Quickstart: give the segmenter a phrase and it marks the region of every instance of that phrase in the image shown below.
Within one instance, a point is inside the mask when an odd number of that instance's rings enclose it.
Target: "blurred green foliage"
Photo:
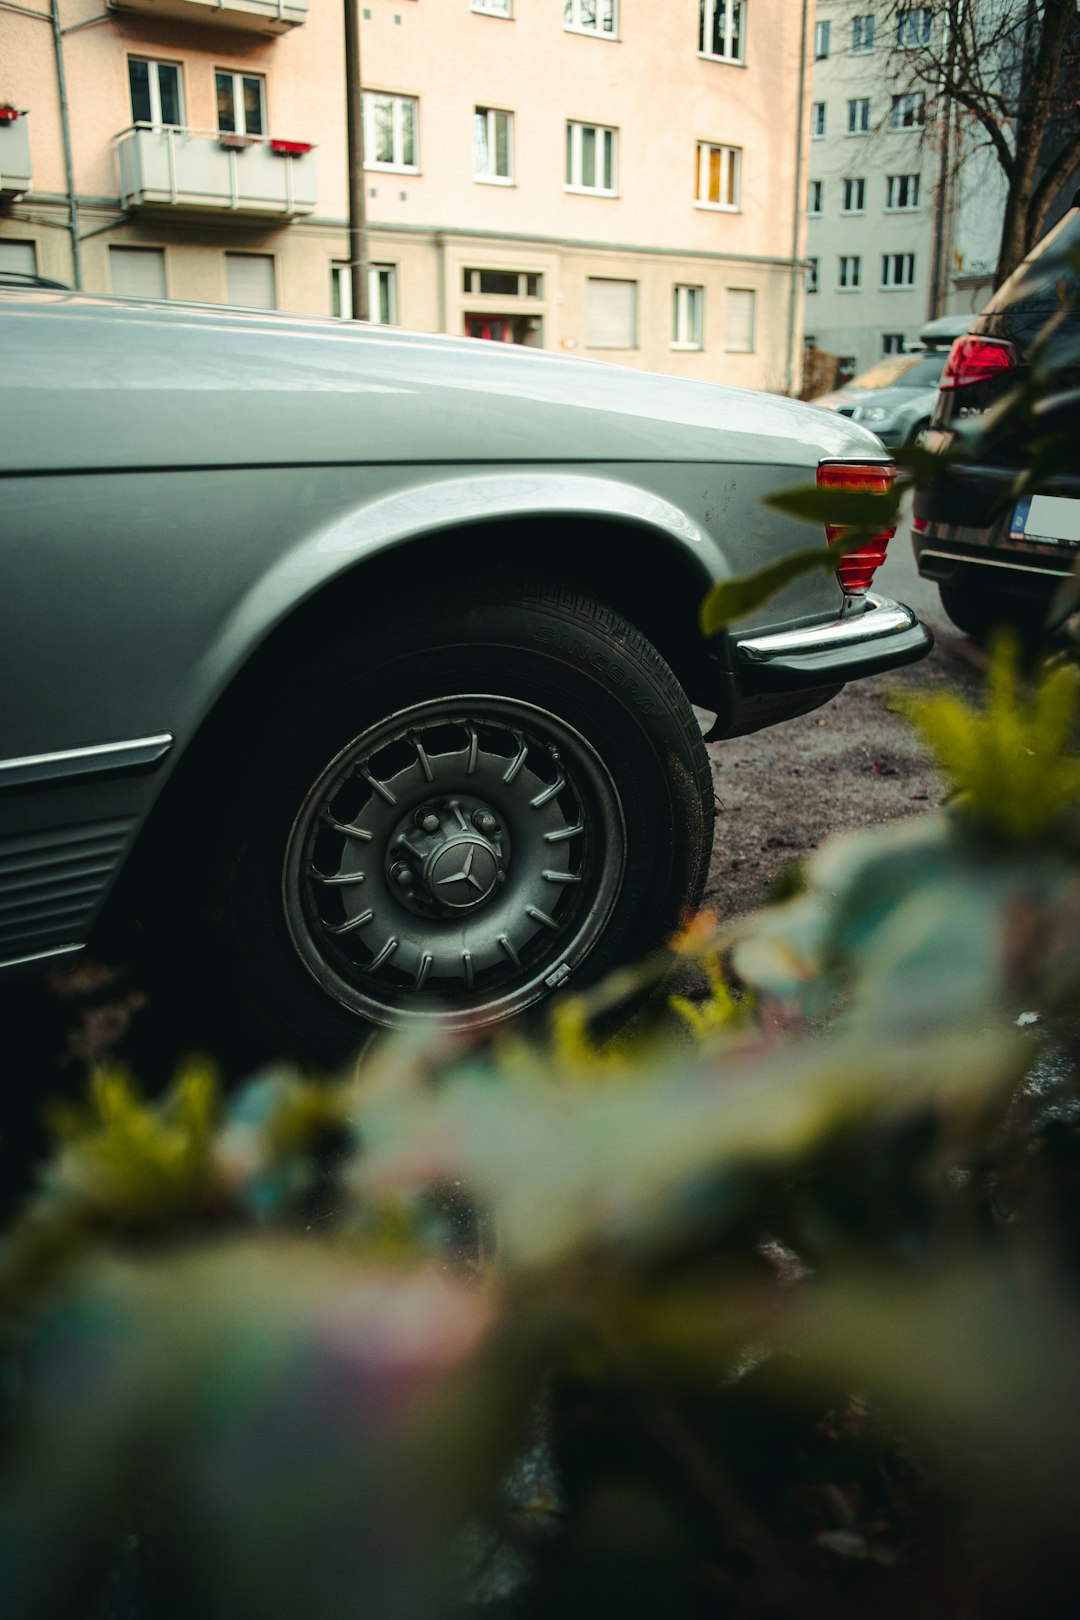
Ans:
[[[333,1084],[269,1072],[227,1100],[199,1064],[154,1103],[117,1072],[100,1074],[84,1107],[56,1113],[57,1145],[34,1195],[0,1247],[5,1412],[0,1477],[0,1609],[18,1617],[445,1620],[464,1615],[683,1617],[1008,1616],[1061,1612],[1075,1585],[1080,1444],[1080,1111],[1076,1088],[1080,897],[1075,679],[1058,670],[1029,691],[1002,647],[982,711],[937,697],[910,709],[956,789],[944,809],[911,823],[834,839],[808,861],[784,904],[724,927],[696,918],[672,947],[688,985],[665,1017],[613,1041],[594,1032],[639,982],[632,974],[558,1006],[543,1040],[512,1032],[484,1049],[444,1038],[389,1040]]]

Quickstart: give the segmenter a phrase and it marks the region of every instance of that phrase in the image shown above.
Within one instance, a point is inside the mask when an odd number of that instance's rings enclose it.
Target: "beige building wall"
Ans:
[[[792,359],[800,355],[802,293],[795,202],[797,150],[810,88],[799,104],[800,60],[813,0],[742,0],[743,62],[707,59],[698,53],[700,0],[620,0],[614,38],[567,31],[562,0],[513,0],[509,19],[474,10],[474,0],[370,0],[360,7],[364,87],[418,99],[417,172],[370,169],[366,176],[372,262],[393,268],[397,321],[413,328],[462,334],[469,316],[524,318],[534,342],[635,366],[779,390],[792,384]],[[275,302],[279,308],[330,314],[333,266],[347,257],[342,0],[309,0],[306,22],[275,36],[232,27],[228,12],[190,6],[187,20],[159,14],[172,0],[141,0],[142,9],[102,11],[101,0],[60,0],[84,288],[111,291],[109,248],[138,245],[163,251],[167,297],[225,302],[227,253],[253,253],[272,257]],[[268,135],[313,144],[314,202],[310,212],[287,221],[217,207],[147,206],[122,212],[115,137],[132,123],[127,61],[132,55],[180,65],[186,126],[216,140],[215,69],[264,74]],[[0,9],[0,99],[25,110],[33,168],[32,190],[0,206],[0,239],[34,243],[38,273],[73,282],[66,174],[54,44],[47,0],[24,0],[41,19]],[[615,196],[586,195],[566,189],[567,120],[617,131]],[[482,183],[473,177],[473,117],[477,106],[509,112],[513,118],[513,172],[508,184]],[[637,318],[627,347],[597,347],[590,326],[590,280],[634,282]],[[737,210],[694,206],[697,142],[740,149],[741,183]],[[701,347],[673,347],[675,286],[700,288]],[[505,270],[536,278],[531,296],[484,295],[465,289],[468,270]]]

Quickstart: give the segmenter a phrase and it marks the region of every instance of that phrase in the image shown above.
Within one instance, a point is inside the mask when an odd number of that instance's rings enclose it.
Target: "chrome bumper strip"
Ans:
[[[23,966],[30,966],[34,964],[69,955],[82,951],[85,946],[81,943],[70,943],[26,955],[0,960],[0,971]]]
[[[1049,578],[1071,578],[1074,572],[1073,568],[1040,567],[1030,564],[987,557],[966,555],[928,548],[921,548],[919,554],[920,558],[933,558],[973,566],[1003,569],[1014,572],[1025,572]]]
[[[169,732],[128,741],[111,743],[4,760],[0,760],[0,791],[33,783],[54,781],[65,777],[150,767],[159,762],[172,747],[175,738]]]
[[[868,594],[865,598],[867,605],[863,612],[844,616],[828,624],[752,637],[736,642],[737,657],[742,661],[755,664],[767,663],[777,658],[826,653],[873,644],[910,630],[920,624],[917,615],[905,605]]]

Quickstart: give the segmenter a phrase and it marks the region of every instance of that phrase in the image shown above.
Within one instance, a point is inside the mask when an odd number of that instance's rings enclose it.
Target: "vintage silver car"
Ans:
[[[814,543],[814,531],[762,505],[769,492],[814,481],[880,482],[885,461],[877,440],[841,417],[787,400],[498,345],[248,311],[130,302],[46,290],[0,292],[0,475],[0,660],[0,967],[55,963],[82,949],[103,913],[133,908],[147,933],[233,973],[279,1027],[312,1052],[339,1051],[372,1025],[493,1023],[660,943],[700,898],[712,845],[714,792],[694,703],[715,713],[714,738],[757,729],[825,702],[845,681],[921,657],[931,640],[910,610],[867,593],[877,551],[804,578],[727,633],[702,638],[697,610],[710,586]]]

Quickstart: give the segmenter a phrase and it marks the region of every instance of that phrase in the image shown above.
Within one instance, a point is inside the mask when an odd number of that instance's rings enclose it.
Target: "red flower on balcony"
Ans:
[[[11,123],[18,119],[20,115],[20,111],[13,106],[9,105],[0,106],[0,123]]]
[[[286,140],[272,139],[270,143],[271,151],[277,155],[290,156],[303,155],[313,151],[313,143]]]

